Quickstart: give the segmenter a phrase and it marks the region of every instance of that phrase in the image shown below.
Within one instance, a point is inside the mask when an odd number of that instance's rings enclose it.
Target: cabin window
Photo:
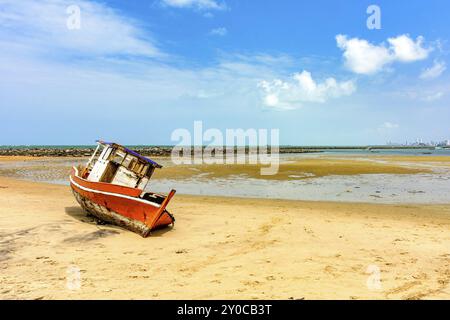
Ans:
[[[133,167],[132,166],[132,170],[137,174],[140,174],[143,166],[144,166],[144,164],[140,162],[136,161]]]
[[[149,167],[150,166],[147,165],[143,166],[143,167],[140,172],[142,174],[140,175],[145,175]]]
[[[133,162],[135,161],[135,157],[132,156],[128,154],[125,158],[122,164],[125,167],[129,169],[133,168],[132,167]]]
[[[128,168],[129,169],[133,171],[135,171],[134,169],[137,163],[137,160],[136,159],[132,159],[127,166]]]
[[[118,164],[121,164],[123,161],[126,155],[125,153],[119,150],[117,150],[116,153],[115,153],[112,161]]]

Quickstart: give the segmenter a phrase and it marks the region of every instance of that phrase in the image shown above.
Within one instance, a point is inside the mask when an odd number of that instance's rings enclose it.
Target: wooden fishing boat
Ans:
[[[174,224],[175,218],[165,209],[176,192],[172,189],[167,196],[150,192],[143,192],[155,169],[163,167],[158,163],[116,143],[97,141],[98,145],[94,153],[85,166],[73,167],[70,176],[70,184],[74,195],[77,201],[85,211],[103,221],[120,226],[137,233],[144,237],[148,236],[152,230]]]

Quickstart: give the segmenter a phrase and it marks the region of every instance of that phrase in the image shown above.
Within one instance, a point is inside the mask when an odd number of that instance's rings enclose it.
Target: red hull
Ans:
[[[174,190],[165,198],[160,196],[150,197],[153,201],[139,197],[143,190],[105,183],[94,182],[88,181],[80,177],[76,168],[73,167],[70,178],[70,184],[76,199],[85,210],[102,220],[121,226],[138,233],[145,237],[149,234],[151,230],[169,225],[174,223],[174,219],[165,209],[175,192]]]

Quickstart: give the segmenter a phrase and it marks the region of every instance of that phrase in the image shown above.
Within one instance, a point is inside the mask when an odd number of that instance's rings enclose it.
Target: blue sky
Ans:
[[[0,145],[21,144],[89,144],[98,138],[129,144],[172,144],[171,133],[178,128],[192,129],[194,120],[202,120],[204,128],[268,128],[280,128],[280,144],[315,145],[335,145],[382,144],[389,140],[401,142],[419,139],[439,141],[450,138],[450,78],[448,69],[450,46],[449,1],[343,1],[158,0],[150,1],[0,0],[0,109],[2,117]],[[368,6],[374,4],[381,9],[381,29],[368,29],[366,23]],[[79,9],[79,25],[75,24],[73,6]]]

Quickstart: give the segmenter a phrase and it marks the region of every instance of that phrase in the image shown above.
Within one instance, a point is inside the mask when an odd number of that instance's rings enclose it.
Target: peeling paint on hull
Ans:
[[[168,203],[175,192],[173,191],[167,196],[161,204],[146,200],[139,197],[134,197],[129,195],[129,190],[124,189],[122,193],[117,185],[106,186],[102,183],[97,190],[95,184],[79,177],[77,168],[73,168],[70,178],[71,187],[74,195],[77,201],[84,210],[96,217],[104,221],[120,226],[137,233],[144,237],[148,236],[151,230],[169,225],[174,223],[174,219],[165,209]]]
[[[150,233],[151,229],[143,223],[135,220],[130,219],[119,214],[105,207],[95,203],[86,198],[82,196],[74,190],[72,191],[77,201],[80,205],[85,211],[103,221],[122,227],[139,234],[143,237],[147,237]]]

